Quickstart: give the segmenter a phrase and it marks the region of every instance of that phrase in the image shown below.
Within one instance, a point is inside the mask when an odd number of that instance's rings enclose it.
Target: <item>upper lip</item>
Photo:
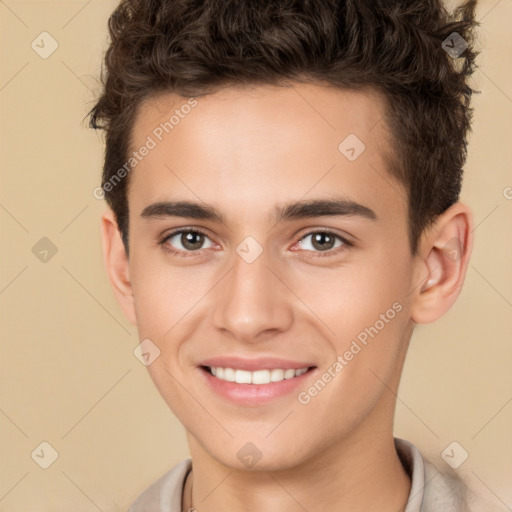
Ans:
[[[294,360],[289,360],[273,357],[246,358],[238,356],[219,356],[205,360],[200,363],[200,366],[231,368],[249,371],[254,371],[266,369],[295,369],[308,368],[314,365],[310,362],[302,362]]]

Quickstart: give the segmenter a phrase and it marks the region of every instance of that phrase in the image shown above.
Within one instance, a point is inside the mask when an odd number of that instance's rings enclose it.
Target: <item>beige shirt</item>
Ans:
[[[412,484],[405,512],[467,512],[465,486],[454,476],[449,476],[438,471],[434,465],[423,459],[418,449],[407,441],[395,437],[395,447],[404,467],[411,477]],[[191,457],[183,460],[147,488],[135,501],[127,512],[181,512],[181,503],[185,479],[192,467]]]

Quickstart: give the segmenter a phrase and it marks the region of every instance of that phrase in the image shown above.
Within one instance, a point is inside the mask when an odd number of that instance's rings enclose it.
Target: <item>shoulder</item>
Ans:
[[[183,486],[186,477],[192,466],[191,457],[184,459],[154,482],[143,491],[132,504],[127,512],[181,512],[181,502]]]
[[[471,512],[467,505],[468,497],[468,489],[456,473],[440,472],[435,465],[423,458],[418,449],[410,442],[396,438],[395,443],[396,450],[404,467],[411,477],[411,489],[406,512],[432,512],[442,510],[446,512]]]
[[[502,508],[497,508],[470,490],[465,483],[455,471],[448,467],[440,470],[431,462],[423,458],[418,449],[412,443],[395,437],[395,447],[404,467],[408,471],[411,478],[412,484],[406,512],[461,512],[503,512]]]
[[[470,512],[469,503],[469,490],[465,484],[455,472],[442,472],[430,462],[424,459],[425,475],[425,488],[424,497],[421,512],[428,512],[438,510],[444,510],[448,512]]]

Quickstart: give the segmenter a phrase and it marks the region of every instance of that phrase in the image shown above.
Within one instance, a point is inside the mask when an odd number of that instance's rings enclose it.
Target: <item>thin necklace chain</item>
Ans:
[[[192,478],[191,480],[192,474],[192,469],[185,480],[185,485],[188,479],[190,479],[190,483],[189,500],[190,506],[188,509],[181,511],[184,512],[194,512],[195,510],[192,503]]]

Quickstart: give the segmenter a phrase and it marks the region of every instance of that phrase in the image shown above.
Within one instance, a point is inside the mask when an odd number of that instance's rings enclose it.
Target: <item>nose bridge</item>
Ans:
[[[236,338],[246,341],[256,341],[259,334],[265,331],[279,331],[288,329],[292,318],[291,304],[277,278],[268,267],[271,263],[269,254],[256,246],[253,241],[245,239],[237,248],[232,261],[232,269],[223,281],[216,301],[213,319],[216,328],[229,331]]]

